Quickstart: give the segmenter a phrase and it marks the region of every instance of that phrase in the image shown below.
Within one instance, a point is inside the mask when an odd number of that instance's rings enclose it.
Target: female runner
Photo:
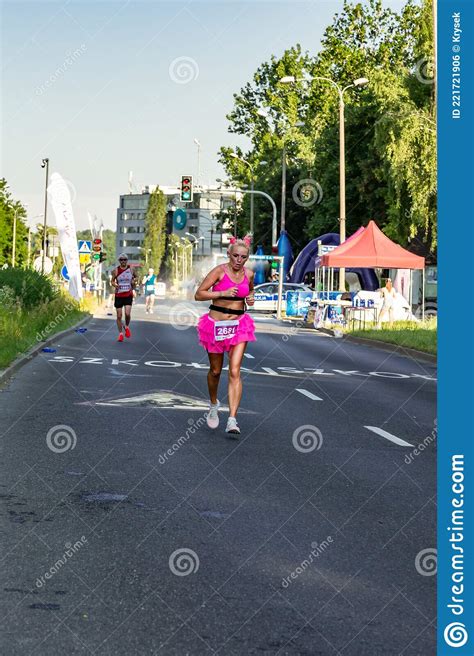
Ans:
[[[242,384],[240,374],[241,363],[248,341],[256,341],[254,321],[245,311],[245,303],[251,307],[254,303],[253,283],[254,273],[244,268],[249,256],[251,238],[249,234],[244,239],[232,238],[228,251],[229,261],[225,264],[217,266],[210,271],[196,291],[195,299],[199,301],[211,301],[210,312],[200,318],[197,328],[200,343],[208,352],[210,367],[207,378],[210,400],[210,407],[207,417],[207,423],[210,428],[217,428],[219,424],[217,392],[224,359],[224,352],[229,353],[229,375],[228,392],[230,412],[225,432],[234,435],[241,434],[236,418],[242,394]]]

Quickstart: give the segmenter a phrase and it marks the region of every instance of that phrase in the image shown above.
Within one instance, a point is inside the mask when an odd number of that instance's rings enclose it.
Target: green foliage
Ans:
[[[0,181],[0,266],[7,264],[11,267],[12,259],[13,233],[15,216],[16,214],[16,240],[15,265],[26,265],[27,253],[28,230],[25,220],[27,215],[26,210],[19,202],[12,199],[6,180],[3,177]]]
[[[147,261],[149,267],[153,267],[157,276],[161,267],[166,245],[166,198],[161,190],[158,187],[150,196],[149,202],[145,219],[145,235],[141,257],[143,265]]]
[[[436,318],[431,318],[421,322],[400,321],[394,322],[392,327],[382,324],[382,328],[369,327],[366,329],[358,329],[351,331],[347,331],[347,334],[378,341],[395,344],[404,348],[411,348],[436,355],[437,351],[437,323]]]
[[[166,257],[164,263],[164,276],[170,283],[175,284],[184,279],[184,268],[187,274],[191,271],[192,259],[192,249],[193,245],[191,241],[187,239],[183,241],[176,234],[169,234],[166,249]]]
[[[105,229],[102,231],[103,249],[106,254],[105,266],[109,267],[115,266],[116,258],[116,231],[109,229]],[[81,240],[92,241],[91,231],[87,229],[88,230],[80,230],[76,232],[77,240]]]
[[[26,351],[41,341],[75,324],[88,314],[81,310],[79,303],[64,294],[58,294],[55,298],[37,304],[33,307],[28,308],[17,303],[8,307],[0,305],[0,367],[5,367],[20,354]],[[0,287],[0,298],[5,287]]]
[[[285,142],[287,154],[286,226],[295,250],[299,250],[308,240],[328,231],[339,232],[339,96],[333,83],[315,78],[325,77],[344,88],[360,77],[368,77],[369,85],[365,89],[350,88],[345,91],[346,214],[348,235],[372,219],[391,237],[406,245],[412,237],[418,237],[434,251],[436,244],[436,158],[434,85],[429,73],[433,52],[432,7],[430,0],[408,1],[399,14],[385,7],[380,0],[369,0],[365,4],[346,2],[326,30],[317,57],[302,52],[299,45],[290,48],[278,59],[274,57],[259,67],[252,78],[234,97],[234,108],[229,114],[229,132],[246,135],[252,141],[249,152],[223,147],[218,155],[230,178],[240,185],[250,185],[251,169],[232,155],[233,151],[252,165],[255,188],[269,193],[280,208],[282,152]],[[267,200],[255,198],[255,241],[270,246],[271,211]],[[298,203],[298,186],[305,178],[320,186],[313,203]],[[244,197],[239,217],[239,226],[249,224],[249,197]],[[284,84],[278,81],[289,75],[296,77],[293,84]],[[258,115],[258,109],[267,109],[269,118]],[[301,128],[294,125],[299,121],[305,123]]]
[[[43,275],[32,269],[9,268],[0,270],[0,290],[9,290],[3,291],[3,295],[12,296],[26,311],[42,303],[52,301],[58,297],[58,291],[51,278]]]

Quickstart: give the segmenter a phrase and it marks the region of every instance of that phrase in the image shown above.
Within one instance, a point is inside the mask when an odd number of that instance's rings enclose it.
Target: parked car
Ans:
[[[248,310],[270,312],[276,312],[277,308],[278,294],[278,282],[271,282],[262,284],[256,286],[254,290],[255,300],[255,305]],[[308,285],[292,283],[283,283],[282,306],[284,309],[286,300],[286,293],[289,291],[313,291]]]

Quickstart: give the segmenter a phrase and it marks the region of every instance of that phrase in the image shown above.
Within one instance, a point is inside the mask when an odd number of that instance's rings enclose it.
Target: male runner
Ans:
[[[117,315],[116,320],[119,333],[118,341],[123,343],[124,337],[123,333],[122,314],[122,308],[125,308],[125,337],[130,338],[131,334],[129,326],[131,318],[131,311],[133,299],[136,295],[135,290],[137,283],[136,273],[128,264],[128,258],[126,254],[122,253],[119,257],[119,265],[112,273],[112,286],[116,289],[114,305]]]
[[[155,283],[156,277],[154,274],[154,269],[149,267],[148,275],[144,276],[142,283],[144,287],[145,297],[145,303],[146,313],[153,314],[153,308],[155,296]]]

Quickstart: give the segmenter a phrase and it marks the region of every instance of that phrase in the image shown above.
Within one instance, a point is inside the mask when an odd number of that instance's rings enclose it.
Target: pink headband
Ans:
[[[237,238],[239,237],[231,236],[229,242],[230,240],[230,244],[233,244],[238,242],[239,241],[243,241],[246,245],[250,247],[252,240],[250,236],[246,236],[242,238]]]

